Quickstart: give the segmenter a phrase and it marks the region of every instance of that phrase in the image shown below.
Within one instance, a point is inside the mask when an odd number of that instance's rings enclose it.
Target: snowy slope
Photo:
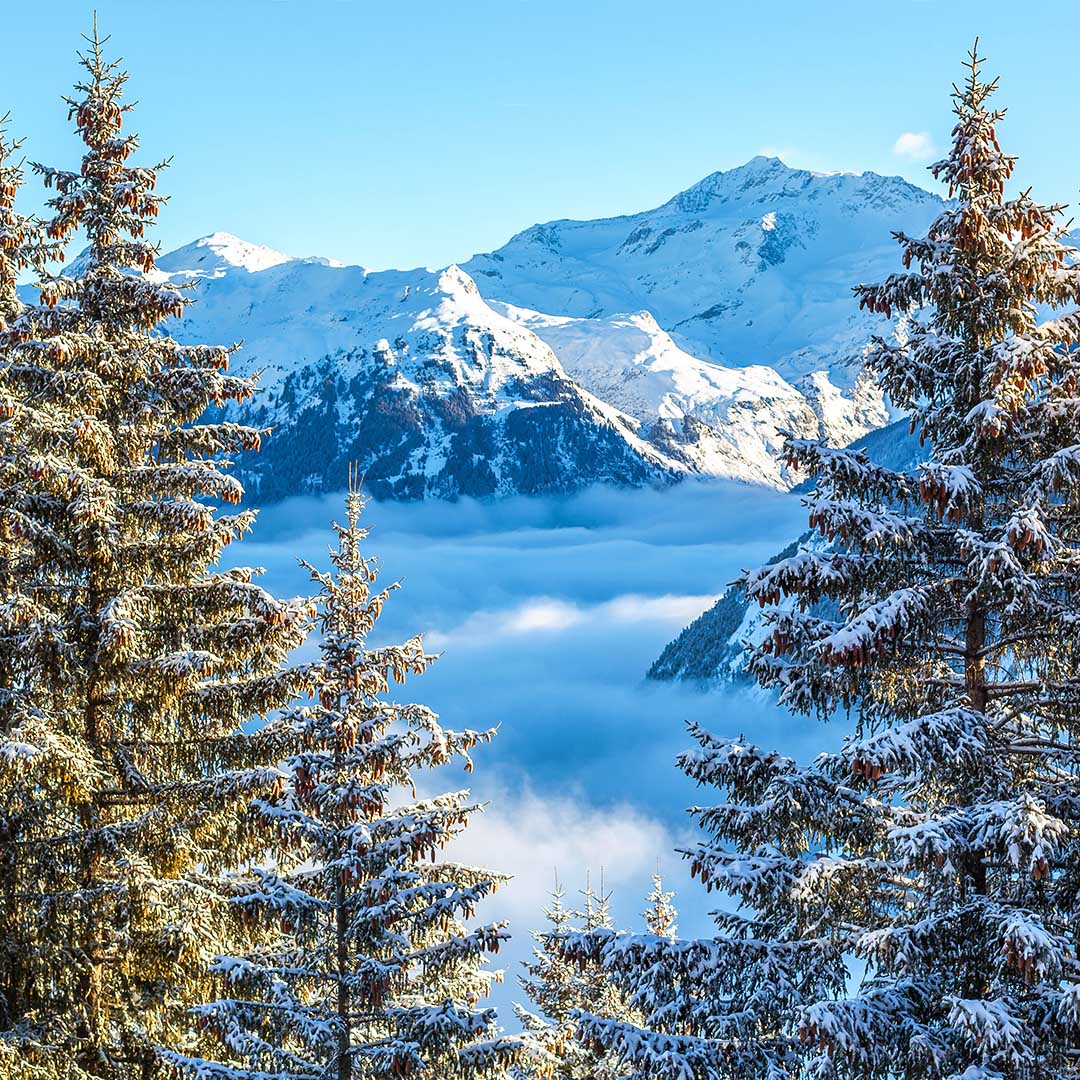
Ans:
[[[158,274],[176,283],[199,277],[198,302],[189,309],[176,333],[182,340],[245,341],[234,365],[238,371],[262,371],[262,394],[244,412],[245,419],[277,428],[260,454],[240,464],[244,481],[263,499],[343,483],[349,461],[358,461],[370,491],[382,497],[452,496],[569,490],[591,483],[639,484],[668,482],[686,468],[639,436],[637,422],[578,387],[566,374],[552,350],[532,332],[492,310],[461,269],[373,272],[314,259],[292,259],[219,232],[161,258]]]
[[[805,407],[817,418],[820,434],[842,445],[887,422],[889,416],[878,390],[863,374],[863,355],[871,333],[890,333],[888,321],[860,312],[851,297],[854,284],[880,278],[897,268],[896,230],[922,232],[942,209],[941,199],[899,178],[867,174],[820,174],[789,168],[776,158],[757,157],[742,167],[710,176],[652,211],[596,221],[555,221],[525,230],[496,252],[477,256],[465,265],[485,295],[512,307],[579,321],[576,326],[533,318],[527,323],[556,350],[570,374],[598,393],[601,385],[613,387],[611,401],[647,422],[654,418],[631,402],[639,389],[641,354],[650,347],[658,361],[649,363],[652,401],[725,430],[733,416],[727,404],[760,394],[763,408],[752,433],[729,430],[727,441],[751,455],[763,448],[771,454],[779,444],[774,418],[805,434],[814,426]],[[652,346],[615,350],[597,364],[599,341],[612,345],[612,320],[626,330],[628,320],[653,341]],[[774,466],[770,475],[755,462],[748,471],[775,483],[785,479]],[[657,393],[665,367],[670,373],[670,393]],[[585,343],[590,323],[597,323],[595,347]],[[698,392],[685,393],[688,381],[700,384]],[[722,366],[720,372],[709,372],[708,361]],[[697,464],[712,470],[699,452]],[[744,475],[725,468],[718,475]],[[621,351],[621,372],[614,371]]]
[[[239,371],[261,371],[264,390],[246,416],[277,429],[260,456],[240,464],[246,480],[265,499],[342,483],[347,460],[358,460],[376,494],[406,498],[573,490],[592,483],[663,484],[688,474],[707,474],[788,487],[801,478],[787,475],[777,459],[785,434],[818,437],[843,445],[888,421],[881,394],[860,372],[869,334],[889,327],[857,311],[850,288],[896,268],[892,229],[922,230],[942,206],[937,198],[899,179],[869,174],[824,176],[788,168],[775,159],[757,158],[741,168],[712,175],[657,209],[626,217],[533,226],[494,253],[476,256],[462,268],[374,272],[321,259],[298,259],[218,232],[161,257],[156,272],[174,282],[198,282],[196,303],[177,330],[180,339],[245,343],[235,362]]]
[[[215,280],[239,270],[256,273],[284,263],[294,261],[292,257],[265,247],[253,244],[225,232],[216,232],[157,259],[157,270],[177,281],[188,279]]]
[[[670,642],[649,669],[648,678],[660,681],[684,681],[708,685],[721,685],[746,681],[744,665],[747,644],[760,644],[767,631],[763,614],[756,604],[750,605],[740,591],[729,587],[714,604]],[[912,472],[925,457],[916,437],[910,433],[908,421],[902,420],[869,434],[855,443],[877,464],[902,472]],[[801,548],[820,551],[828,548],[828,542],[817,534],[807,532],[772,558],[770,563],[792,556]],[[833,617],[834,612],[823,602],[815,612],[823,617]],[[813,480],[800,484],[802,491],[812,487]],[[795,603],[789,598],[780,607]]]
[[[653,441],[687,464],[692,471],[784,487],[791,481],[778,458],[786,435],[814,438],[823,437],[839,445],[848,443],[888,420],[881,395],[866,378],[851,395],[843,396],[824,379],[820,391],[812,375],[799,390],[769,366],[728,367],[695,357],[678,346],[648,311],[586,319],[549,315],[493,301],[492,306],[534,332],[552,348],[570,375],[587,390],[639,420],[651,430]]]
[[[868,173],[821,174],[790,168],[775,158],[757,157],[738,169],[714,173],[653,211],[594,221],[556,221],[526,229],[495,252],[474,257],[464,268],[475,278],[485,296],[550,314],[586,318],[647,310],[689,353],[731,366],[766,363],[792,379],[827,367],[841,354],[850,354],[870,324],[851,301],[852,286],[897,269],[897,247],[890,234],[897,229],[922,231],[943,208],[940,198],[899,178]]]

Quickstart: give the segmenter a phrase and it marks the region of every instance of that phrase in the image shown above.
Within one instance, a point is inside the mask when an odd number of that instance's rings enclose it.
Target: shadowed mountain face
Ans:
[[[276,428],[261,453],[240,464],[245,482],[261,500],[344,483],[348,461],[358,461],[370,491],[379,498],[478,496],[572,490],[595,481],[632,486],[668,483],[687,469],[639,435],[639,423],[591,395],[569,377],[550,348],[534,334],[491,309],[461,269],[373,272],[311,260],[281,260],[220,233],[163,258],[160,270],[173,281],[200,276],[199,302],[188,311],[178,334],[193,340],[246,340],[235,361],[240,371],[262,370],[261,395],[242,411],[244,420]]]
[[[922,231],[941,208],[939,199],[898,179],[866,174],[818,175],[788,168],[776,159],[757,158],[739,169],[712,175],[657,209],[628,217],[535,226],[459,269],[373,272],[320,259],[295,259],[218,232],[160,258],[157,274],[176,282],[198,279],[198,300],[175,331],[180,340],[245,341],[236,369],[263,372],[263,391],[243,418],[275,428],[260,455],[239,463],[245,482],[262,501],[343,483],[347,462],[357,460],[374,495],[407,499],[573,491],[592,484],[663,485],[690,474],[730,477],[786,488],[799,481],[778,460],[787,433],[845,444],[888,422],[882,395],[862,371],[862,353],[872,332],[888,333],[888,325],[859,312],[850,295],[854,283],[883,276],[896,261],[891,230]]]

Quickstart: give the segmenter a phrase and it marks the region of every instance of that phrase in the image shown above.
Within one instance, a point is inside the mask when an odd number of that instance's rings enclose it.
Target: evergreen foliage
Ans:
[[[894,403],[907,410],[928,451],[916,477],[875,464],[863,453],[799,441],[789,443],[790,463],[819,478],[808,500],[810,526],[827,539],[744,576],[741,588],[767,610],[771,633],[750,659],[752,673],[793,711],[827,717],[844,708],[854,712],[855,734],[809,766],[693,728],[700,749],[680,760],[688,774],[725,792],[724,802],[696,812],[709,837],[688,853],[693,874],[741,901],[740,914],[718,914],[719,936],[709,941],[656,944],[633,938],[570,937],[566,954],[598,958],[646,1016],[643,1029],[581,1017],[582,1026],[645,1075],[688,1078],[805,1075],[850,1078],[1020,1078],[1074,1076],[1080,1043],[1080,977],[1074,919],[1080,880],[1077,725],[1080,582],[1080,315],[1068,309],[1080,296],[1076,253],[1065,241],[1060,208],[1005,194],[1016,160],[1000,150],[995,130],[1003,114],[988,104],[997,82],[984,82],[976,50],[954,98],[956,121],[950,155],[932,167],[952,200],[923,238],[898,235],[905,271],[856,290],[862,306],[906,319],[898,342],[875,341],[870,360]]]
[[[780,808],[766,802],[762,763],[795,769],[795,764],[737,741],[717,739],[694,725],[690,729],[700,748],[680,755],[679,765],[691,779],[730,791],[733,802],[692,811],[708,837],[688,852],[693,876],[700,877],[709,892],[720,887],[751,909],[747,912],[715,911],[716,936],[706,939],[682,939],[665,934],[615,933],[609,930],[564,934],[559,943],[560,956],[579,965],[594,965],[624,997],[629,1013],[615,1018],[601,1015],[587,1005],[575,1011],[579,1039],[619,1060],[622,1075],[669,1080],[780,1078],[797,1069],[801,1047],[790,1018],[824,994],[835,996],[844,987],[845,973],[841,944],[813,928],[795,923],[789,894],[790,876],[767,874],[783,862],[781,851],[752,841],[761,830],[776,833],[775,814],[789,814],[792,822],[825,811],[815,786],[797,778],[775,798]],[[667,894],[656,882],[649,916]],[[661,903],[660,927],[670,919]],[[774,892],[762,888],[762,874]]]
[[[321,659],[316,666],[317,698],[286,710],[266,727],[266,736],[281,748],[286,781],[278,793],[255,803],[256,826],[267,843],[272,863],[234,881],[232,903],[253,924],[278,931],[252,952],[218,958],[214,965],[229,995],[198,1008],[199,1024],[217,1042],[216,1060],[174,1056],[174,1061],[197,1080],[321,1080],[327,1078],[483,1077],[496,1074],[517,1056],[518,1040],[497,1036],[494,1010],[480,1004],[496,974],[484,962],[508,936],[502,923],[472,926],[476,908],[503,880],[489,871],[437,859],[437,853],[464,829],[477,810],[464,790],[416,800],[419,774],[459,759],[471,771],[470,749],[494,736],[494,731],[450,731],[427,707],[387,701],[389,687],[425,670],[431,661],[417,636],[400,645],[373,647],[367,643],[391,589],[377,589],[377,561],[363,553],[362,496],[354,488],[347,497],[346,524],[335,525],[338,541],[329,573],[307,566],[320,588]]]
[[[658,868],[652,879],[652,888],[647,897],[648,906],[643,914],[643,918],[650,933],[662,938],[674,938],[677,932],[677,913],[673,902],[674,892],[664,890],[662,877]]]
[[[820,918],[867,969],[853,996],[816,1003],[801,1014],[801,1036],[816,1049],[809,1067],[822,1075],[891,1077],[902,1060],[906,1076],[1072,1076],[1080,1043],[1080,979],[1073,915],[1078,888],[1077,656],[1080,645],[1080,405],[1080,313],[1064,309],[1080,301],[1080,270],[1063,234],[1062,209],[1005,193],[1016,159],[1002,152],[995,130],[1004,113],[989,106],[997,81],[984,81],[973,49],[965,83],[954,91],[955,124],[951,154],[931,168],[955,200],[920,239],[898,234],[906,272],[856,290],[862,305],[885,314],[912,312],[901,344],[876,341],[871,360],[893,400],[906,410],[930,451],[915,480],[871,465],[861,456],[795,443],[792,459],[821,470],[818,488],[809,500],[810,524],[834,543],[830,553],[803,553],[745,579],[747,594],[765,605],[791,595],[800,607],[774,617],[772,638],[751,666],[797,712],[854,708],[857,730],[838,755],[822,758],[810,772],[833,807],[831,828],[807,830],[806,850],[784,872],[822,879],[801,901],[807,916]],[[816,620],[801,610],[824,595],[838,602],[839,619]]]
[[[227,373],[230,347],[178,344],[161,325],[183,311],[189,297],[154,280],[155,247],[144,238],[164,200],[155,190],[159,168],[133,164],[138,139],[126,131],[125,72],[105,59],[96,30],[68,111],[84,146],[81,164],[74,172],[34,165],[54,194],[46,234],[57,245],[81,230],[89,246],[66,273],[39,278],[40,304],[12,303],[12,171],[3,173],[4,323],[0,338],[0,534],[8,575],[0,615],[0,860],[5,868],[0,888],[0,1073],[8,1077],[147,1079],[159,1070],[156,1045],[181,1042],[189,1025],[186,1008],[210,993],[207,964],[233,942],[237,921],[218,893],[221,874],[262,847],[246,807],[281,781],[272,736],[244,734],[242,725],[287,703],[308,683],[302,669],[284,669],[285,656],[301,642],[312,613],[309,601],[278,601],[255,583],[256,570],[214,570],[223,548],[250,530],[253,514],[219,515],[213,502],[238,500],[242,491],[228,470],[230,452],[258,447],[260,432],[233,424],[199,421],[207,406],[250,397],[254,384]]]
[[[31,265],[34,254],[42,249],[37,223],[16,211],[16,198],[25,178],[21,164],[13,159],[21,148],[21,142],[8,136],[9,115],[2,115],[0,119],[0,327],[15,319],[22,306],[17,295],[18,274]]]
[[[605,890],[602,872],[599,891],[593,890],[589,876],[583,893],[584,905],[579,912],[564,906],[565,893],[556,877],[550,905],[545,911],[548,929],[532,934],[537,943],[520,984],[539,1012],[535,1013],[518,1006],[516,1012],[526,1034],[527,1062],[519,1075],[567,1080],[617,1080],[623,1073],[618,1058],[594,1043],[587,1043],[577,1036],[577,1015],[582,1009],[606,1018],[631,1018],[624,997],[597,963],[567,959],[562,953],[562,942],[568,934],[614,930],[610,910],[610,894]]]

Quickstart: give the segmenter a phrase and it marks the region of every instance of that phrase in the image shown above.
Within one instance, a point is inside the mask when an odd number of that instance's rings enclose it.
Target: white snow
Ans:
[[[291,261],[292,257],[266,247],[247,242],[227,232],[215,232],[164,256],[157,263],[157,269],[167,275],[186,271],[193,275],[212,277],[220,277],[234,269],[242,269],[254,273]]]
[[[870,330],[887,329],[885,320],[859,313],[850,295],[853,284],[880,279],[897,267],[897,247],[891,233],[899,228],[919,234],[942,209],[941,199],[900,179],[871,173],[818,175],[786,166],[777,158],[758,157],[738,168],[710,175],[658,208],[629,216],[586,221],[561,220],[527,228],[494,253],[478,255],[464,265],[487,297],[553,315],[588,317],[649,310],[680,346],[694,355],[734,366],[782,364],[790,354],[800,353],[812,366],[798,365],[797,376],[858,361]]]
[[[789,482],[778,460],[785,433],[817,437],[821,425],[808,399],[769,366],[733,368],[697,358],[679,347],[648,311],[587,319],[553,316],[492,301],[492,307],[537,334],[561,360],[568,374],[594,395],[649,426],[659,419],[669,421],[681,432],[684,418],[691,415],[713,429],[714,438],[699,440],[692,450],[695,463],[704,474],[760,481],[783,487]]]
[[[238,372],[261,371],[272,413],[274,388],[291,372],[331,357],[334,372],[346,379],[375,361],[394,365],[403,381],[443,396],[462,393],[480,412],[504,412],[548,399],[528,389],[549,378],[579,387],[592,423],[612,424],[635,452],[663,470],[730,477],[787,488],[793,481],[777,459],[785,436],[823,437],[840,446],[887,422],[889,414],[875,385],[859,376],[870,332],[888,332],[887,323],[859,313],[851,295],[852,284],[881,276],[896,263],[893,229],[919,230],[940,210],[941,200],[901,180],[871,173],[816,175],[761,156],[730,172],[713,174],[656,209],[628,217],[532,226],[497,251],[445,269],[374,272],[317,258],[297,259],[220,231],[161,257],[155,277],[174,285],[200,278],[198,301],[185,315],[180,338],[245,343],[233,364]]]

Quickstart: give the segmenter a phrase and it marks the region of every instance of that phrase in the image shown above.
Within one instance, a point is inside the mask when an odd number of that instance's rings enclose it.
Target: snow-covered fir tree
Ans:
[[[579,915],[585,931],[596,929],[611,929],[613,925],[611,910],[612,893],[606,888],[606,871],[601,867],[599,876],[600,882],[598,890],[593,888],[591,871],[587,871],[585,886],[581,891],[583,905]]]
[[[376,560],[364,553],[367,530],[359,524],[363,500],[355,487],[347,497],[345,525],[335,525],[338,542],[327,573],[308,566],[320,589],[321,658],[315,699],[292,707],[270,723],[266,733],[282,750],[287,781],[278,795],[255,803],[255,825],[266,838],[273,862],[235,881],[233,903],[249,921],[278,931],[254,951],[215,961],[226,995],[197,1009],[200,1027],[207,1033],[206,1057],[173,1057],[182,1070],[199,1080],[303,1080],[426,1077],[480,1077],[498,1074],[518,1057],[519,1039],[498,1036],[494,1011],[482,1003],[495,977],[486,960],[508,936],[502,923],[472,925],[478,908],[503,880],[491,871],[440,860],[437,854],[461,832],[478,808],[464,790],[416,800],[416,784],[422,773],[458,760],[471,772],[470,749],[492,737],[495,731],[450,731],[423,705],[394,703],[386,697],[391,686],[425,670],[431,661],[418,636],[398,645],[373,646],[368,642],[390,589],[378,589]]]
[[[562,954],[562,940],[569,934],[613,929],[610,908],[611,894],[605,889],[602,871],[599,891],[593,890],[588,874],[581,911],[564,906],[565,893],[556,875],[550,906],[544,912],[547,928],[533,933],[536,944],[520,983],[537,1012],[517,1006],[516,1012],[526,1034],[527,1059],[517,1074],[526,1077],[554,1077],[563,1080],[615,1080],[623,1074],[618,1057],[580,1039],[577,1030],[577,1013],[584,1009],[606,1018],[630,1018],[625,999],[596,962],[570,960]]]
[[[246,821],[251,798],[281,780],[276,749],[264,738],[242,734],[243,722],[289,703],[307,684],[303,671],[282,668],[314,613],[308,601],[279,602],[256,584],[252,569],[214,570],[223,549],[251,528],[251,512],[220,516],[215,501],[237,502],[243,492],[228,470],[230,452],[257,448],[261,432],[229,423],[200,421],[207,406],[250,397],[254,383],[228,374],[228,347],[178,344],[161,325],[187,305],[188,295],[154,280],[155,247],[144,238],[164,199],[155,192],[158,169],[134,164],[137,138],[125,130],[124,72],[104,59],[96,31],[68,111],[85,149],[74,172],[33,166],[55,192],[46,231],[55,244],[81,230],[88,248],[65,274],[40,279],[40,303],[12,309],[8,270],[0,344],[0,527],[8,576],[0,614],[0,862],[4,866],[0,934],[0,1075],[45,1080],[97,1077],[149,1080],[159,1069],[155,1044],[179,1042],[191,1023],[186,1009],[212,992],[207,964],[235,942],[233,911],[215,890],[219,875],[263,846]],[[10,170],[2,176],[4,244],[11,235]]]
[[[998,112],[973,51],[966,80],[956,93],[952,151],[931,170],[947,184],[951,201],[923,238],[898,235],[906,271],[856,291],[864,307],[907,318],[899,341],[876,341],[870,359],[895,403],[908,410],[928,449],[916,478],[876,467],[861,453],[794,441],[790,462],[820,477],[808,502],[811,525],[831,542],[744,575],[745,592],[770,610],[771,634],[750,660],[753,673],[793,711],[827,716],[849,708],[856,728],[841,750],[808,765],[694,728],[700,748],[680,759],[690,776],[721,789],[724,801],[697,813],[709,837],[689,853],[695,876],[742,901],[739,913],[718,915],[720,934],[711,941],[667,943],[593,935],[567,939],[566,955],[599,958],[646,1015],[642,1030],[608,1024],[585,1013],[581,1027],[646,1075],[687,1078],[807,1075],[852,1078],[1013,1078],[1074,1076],[1080,1051],[1080,977],[1074,915],[1080,880],[1077,725],[1080,588],[1080,315],[1044,313],[1077,303],[1080,277],[1062,230],[1061,208],[1005,193],[1015,162],[997,143]],[[836,618],[821,617],[823,599],[835,604]]]
[[[646,899],[647,907],[642,916],[650,933],[663,938],[674,938],[677,932],[677,913],[673,900],[675,895],[674,891],[665,891],[663,879],[658,867],[652,878],[652,887]]]
[[[33,222],[16,210],[16,198],[25,178],[21,164],[15,159],[21,144],[8,137],[9,116],[0,117],[0,335],[16,319],[23,306],[17,292],[19,274],[30,266],[33,251],[40,248],[40,236]],[[0,809],[0,1031],[7,1026],[10,983],[2,974],[14,970],[18,955],[16,942],[5,933],[16,916],[19,901],[14,889],[14,847],[10,841],[17,834],[16,807],[7,804]],[[6,515],[0,514],[0,633],[8,632],[14,619],[17,594],[15,590],[14,571],[20,560],[23,544],[8,525]],[[6,460],[13,454],[11,445],[13,405],[9,398],[0,396],[0,460]],[[13,688],[0,681],[0,736],[10,730],[15,706]],[[12,361],[9,350],[0,353],[0,380]],[[6,638],[0,639],[0,657],[5,657],[10,645]],[[8,1050],[0,1045],[0,1066],[5,1064]]]
[[[9,115],[0,116],[0,333],[15,319],[23,306],[18,294],[19,275],[45,254],[40,227],[33,220],[19,213],[16,207],[16,199],[25,179],[21,162],[16,160],[22,144],[8,136]],[[0,602],[7,606],[14,591],[10,575],[18,556],[20,541],[0,519]],[[13,434],[10,420],[14,404],[6,397],[0,397],[0,455],[9,456],[12,451],[8,445]],[[0,730],[4,730],[3,710],[10,707],[11,703],[0,686]],[[13,360],[6,348],[0,355],[0,373],[4,372]]]
[[[529,1033],[528,1045],[533,1052],[532,1072],[546,1073],[558,1059],[568,1034],[572,1036],[572,1025],[566,1020],[574,1003],[573,985],[578,971],[547,945],[552,936],[573,929],[576,912],[564,903],[566,893],[556,872],[550,903],[543,913],[547,923],[547,931],[533,931],[534,944],[531,961],[526,963],[526,975],[518,980],[529,998],[541,1011],[539,1015],[518,1005],[514,1007],[525,1031]]]
[[[950,156],[931,167],[954,200],[921,238],[898,235],[905,272],[857,290],[862,305],[883,314],[910,313],[902,343],[876,342],[870,358],[892,400],[909,412],[929,451],[915,479],[874,467],[861,455],[795,442],[791,459],[821,476],[809,504],[811,524],[833,543],[830,551],[800,554],[745,577],[746,592],[766,606],[793,597],[794,609],[772,615],[772,636],[751,662],[756,675],[798,713],[854,709],[857,730],[837,755],[825,756],[800,782],[817,782],[833,822],[825,829],[805,828],[805,849],[759,872],[761,890],[797,890],[805,917],[842,941],[866,969],[852,995],[812,1004],[799,1017],[814,1073],[850,1077],[1051,1077],[1075,1075],[1080,1049],[1080,979],[1074,905],[1080,883],[1080,767],[1077,660],[1080,649],[1080,314],[1062,310],[1080,300],[1080,271],[1063,234],[1061,208],[1005,193],[1016,160],[1002,151],[995,132],[1003,113],[989,105],[997,81],[984,81],[973,50],[966,80],[953,94],[956,119]],[[800,772],[774,761],[758,805],[769,805]],[[806,609],[824,596],[838,604],[838,619],[814,619]],[[774,813],[772,845],[792,844],[792,822]],[[770,842],[767,830],[758,834],[761,854]]]
[[[586,1002],[573,1012],[579,1038],[596,1052],[609,1054],[620,1063],[620,1074],[656,1080],[746,1080],[787,1077],[797,1069],[801,1048],[793,1018],[800,1007],[843,990],[845,975],[841,943],[797,922],[787,877],[768,876],[802,840],[799,819],[811,817],[823,808],[816,786],[795,781],[790,788],[767,794],[763,765],[784,761],[736,741],[717,739],[695,725],[690,728],[700,748],[679,756],[679,767],[697,782],[721,788],[731,801],[692,811],[708,837],[688,852],[693,876],[700,877],[709,892],[719,887],[746,905],[747,912],[724,910],[714,913],[718,933],[707,939],[675,938],[669,895],[657,880],[646,915],[649,933],[615,933],[609,929],[563,934],[556,941],[560,956],[571,963],[596,967],[623,997],[628,1011],[619,1017],[603,1016]],[[783,848],[752,842],[753,833],[766,827],[773,836],[772,816],[788,815],[793,824],[793,836]],[[762,888],[762,875],[774,891]]]
[[[18,275],[30,265],[33,253],[40,248],[36,225],[32,220],[16,211],[16,197],[25,180],[21,163],[15,159],[21,148],[21,142],[8,137],[9,114],[0,116],[0,326],[11,322],[22,306],[17,293]]]
[[[1040,311],[1064,308],[1080,300],[1080,274],[1063,236],[1062,208],[1004,194],[1016,160],[1000,150],[995,129],[1003,114],[988,105],[997,83],[983,81],[974,51],[967,80],[956,92],[954,143],[948,158],[932,167],[955,200],[921,239],[899,235],[906,272],[857,290],[864,307],[884,313],[911,312],[902,344],[877,341],[871,359],[894,402],[908,409],[930,452],[916,479],[873,468],[862,456],[794,443],[791,456],[822,477],[810,503],[810,524],[834,543],[831,552],[799,555],[746,577],[746,592],[766,605],[794,596],[797,608],[772,617],[773,635],[752,663],[757,676],[798,713],[854,707],[857,731],[840,752],[814,767],[833,789],[838,823],[821,835],[824,852],[799,874],[820,876],[801,902],[845,940],[867,970],[852,998],[815,1003],[801,1014],[802,1036],[819,1054],[810,1065],[825,1074],[889,1077],[902,1059],[908,1076],[1064,1076],[1075,1072],[1080,1041],[1080,969],[1073,912],[1080,876],[1077,727],[1080,578],[1080,367],[1077,350],[1080,316],[1071,310],[1040,321]],[[836,600],[839,619],[813,620],[804,609],[822,596]]]

